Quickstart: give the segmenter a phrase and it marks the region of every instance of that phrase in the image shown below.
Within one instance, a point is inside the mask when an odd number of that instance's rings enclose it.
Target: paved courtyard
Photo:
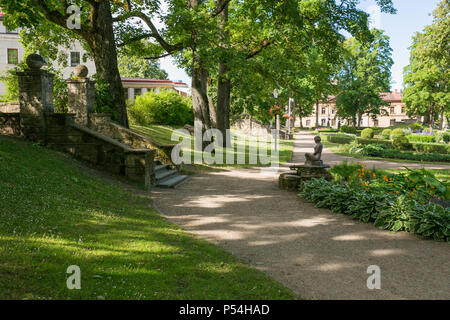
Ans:
[[[255,168],[200,174],[194,176],[174,190],[153,190],[156,207],[170,220],[199,237],[214,242],[243,261],[265,272],[294,291],[299,297],[307,299],[450,299],[450,244],[426,240],[407,233],[395,233],[375,228],[372,224],[359,222],[340,214],[332,214],[329,210],[319,209],[297,197],[295,193],[280,191],[277,186],[278,175]],[[303,152],[310,152],[313,146],[312,135],[300,132],[296,137],[293,162],[303,163]],[[369,290],[366,285],[367,269],[371,264],[381,267],[381,290]],[[373,163],[380,168],[402,168],[403,164],[395,162],[365,161],[370,167]],[[325,163],[334,164],[341,162],[344,157],[333,155],[325,147],[323,157]],[[428,168],[449,168],[449,166],[432,165]],[[409,164],[408,167],[422,167]]]

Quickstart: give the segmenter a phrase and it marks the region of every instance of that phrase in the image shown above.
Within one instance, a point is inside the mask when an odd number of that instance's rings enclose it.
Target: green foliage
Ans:
[[[419,152],[433,153],[444,154],[449,154],[450,152],[450,146],[446,145],[447,144],[427,143],[412,143],[412,145],[413,149]]]
[[[28,67],[23,61],[13,68],[7,69],[1,71],[0,80],[4,83],[5,87],[5,94],[1,95],[1,100],[5,102],[18,101],[19,90],[18,85],[18,81],[16,73],[22,71]]]
[[[450,162],[450,155],[446,154],[426,153],[420,153],[409,151],[389,150],[389,149],[385,151],[382,157],[384,158],[388,158],[406,160],[418,161],[437,162]]]
[[[445,194],[445,186],[430,172],[426,170],[408,170],[407,174],[384,175],[376,171],[365,170],[364,165],[358,165],[344,163],[331,170],[336,182],[330,182],[323,179],[313,179],[302,184],[299,196],[321,208],[328,208],[334,213],[342,213],[365,222],[374,222],[376,227],[394,231],[406,231],[414,233],[440,241],[450,241],[450,208],[445,209],[441,206],[431,202]]]
[[[410,150],[412,149],[412,145],[409,141],[405,136],[395,136],[392,143],[394,147],[395,148],[399,150]]]
[[[109,84],[101,78],[96,74],[92,77],[95,82],[95,113],[104,114],[111,114],[113,118],[117,118],[117,112],[112,98],[110,94],[109,88]]]
[[[373,144],[379,144],[383,145],[388,148],[392,148],[393,146],[392,142],[390,141],[374,139],[369,139],[357,138],[356,140],[358,144],[368,145]]]
[[[182,126],[186,124],[193,124],[194,119],[191,100],[189,98],[183,97],[172,91],[164,90],[160,93],[148,92],[144,95],[136,97],[135,101],[129,106],[129,113],[131,118],[136,124],[143,125],[155,124],[162,125],[167,125]]]
[[[359,125],[356,121],[357,115],[368,114],[373,116],[381,114],[381,107],[387,105],[380,95],[380,92],[388,91],[390,87],[390,82],[391,68],[393,64],[392,55],[392,49],[389,42],[389,37],[383,34],[382,30],[371,29],[372,41],[368,42],[362,42],[357,39],[353,38],[347,40],[344,45],[346,53],[344,54],[342,66],[337,75],[338,89],[338,93],[336,98],[337,114],[344,118],[352,118],[355,125]]]
[[[389,140],[392,133],[392,130],[390,129],[385,129],[383,130],[381,136],[382,134],[383,139]]]
[[[370,128],[365,128],[367,129],[362,130],[361,135],[362,138],[367,139],[372,139],[374,135],[374,130]]]
[[[344,133],[355,134],[357,133],[357,129],[355,127],[344,125],[342,125],[339,129],[339,131]]]
[[[118,57],[118,62],[119,72],[122,77],[134,78],[157,79],[165,80],[168,79],[168,73],[164,70],[160,69],[160,65],[158,61],[154,61],[142,58],[138,56],[137,57],[126,53],[121,53]]]
[[[427,135],[422,135],[410,134],[412,135],[408,135],[407,138],[410,142],[417,142],[432,143],[436,142],[436,140],[435,136]]]
[[[442,138],[445,143],[450,143],[450,133],[447,132],[443,134]]]
[[[421,132],[424,128],[423,125],[419,123],[413,123],[408,126],[408,128],[412,130],[412,132],[415,132],[420,130]]]
[[[414,34],[411,48],[410,63],[404,70],[404,84],[405,88],[403,98],[408,114],[415,114],[425,116],[425,122],[432,125],[435,119],[431,114],[438,114],[449,115],[450,109],[450,93],[448,90],[448,86],[450,58],[449,42],[450,18],[450,6],[448,0],[442,0],[433,13],[433,23],[425,27],[423,32]],[[443,118],[440,118],[440,123],[442,124]]]
[[[333,176],[336,181],[344,181],[349,182],[350,178],[354,173],[357,169],[361,169],[363,167],[359,164],[358,164],[351,162],[350,165],[347,161],[343,161],[341,164],[333,166],[334,167],[328,171],[333,175]]]
[[[344,144],[348,144],[355,140],[355,136],[350,135],[338,134],[321,134],[322,139],[323,138],[325,138],[326,141],[333,143]]]
[[[397,128],[393,130],[392,129],[391,138],[393,139],[397,137],[404,137],[405,135],[405,133],[403,129],[401,128]]]
[[[381,144],[367,144],[365,145],[357,145],[351,148],[349,151],[352,154],[363,156],[379,157],[383,156],[387,148],[385,145]]]

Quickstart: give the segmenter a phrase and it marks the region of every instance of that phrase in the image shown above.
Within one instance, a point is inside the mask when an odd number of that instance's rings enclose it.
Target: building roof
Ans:
[[[402,96],[403,96],[402,92],[396,90],[393,92],[386,92],[380,93],[380,94],[384,101],[392,103],[395,102],[402,102]],[[326,103],[335,103],[336,99],[336,96],[332,95],[331,95],[329,96],[328,97]]]
[[[175,87],[188,87],[188,85],[182,82],[168,80],[152,79],[133,78],[129,78],[123,77],[120,79],[125,83],[138,83],[157,84],[171,84]]]

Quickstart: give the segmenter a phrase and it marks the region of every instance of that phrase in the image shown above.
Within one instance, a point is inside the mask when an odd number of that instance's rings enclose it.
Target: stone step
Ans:
[[[161,169],[157,171],[155,171],[155,175],[157,182],[161,182],[166,179],[172,176],[177,174],[177,171],[173,170]]]
[[[162,170],[166,169],[170,169],[170,165],[166,165],[158,164],[155,161],[155,169],[154,167],[155,173]]]
[[[176,175],[162,182],[157,182],[156,186],[162,188],[174,188],[179,184],[188,178],[187,176],[183,175]]]

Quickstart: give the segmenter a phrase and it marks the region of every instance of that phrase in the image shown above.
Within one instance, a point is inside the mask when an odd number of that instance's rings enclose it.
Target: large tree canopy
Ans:
[[[211,113],[216,113],[217,123],[221,130],[229,126],[231,88],[242,85],[240,74],[255,72],[254,65],[264,69],[266,64],[262,59],[268,59],[268,64],[276,64],[283,61],[284,50],[294,47],[300,59],[314,46],[332,53],[343,38],[339,33],[344,29],[360,39],[368,36],[367,22],[368,14],[356,8],[358,0],[166,0],[164,7],[158,0],[83,0],[71,1],[49,0],[0,0],[0,7],[7,13],[6,22],[11,26],[24,27],[29,35],[28,40],[41,50],[39,39],[46,38],[45,45],[67,43],[74,37],[80,39],[93,56],[99,76],[110,84],[110,92],[117,107],[120,123],[127,125],[126,110],[117,62],[117,47],[125,49],[133,55],[145,58],[156,58],[169,55],[173,55],[192,77],[192,97],[196,121],[201,120],[205,128],[211,127]],[[70,3],[81,6],[81,29],[68,29],[67,21],[71,19],[72,12],[66,13]],[[279,72],[273,67],[273,86],[291,70],[279,68]],[[376,0],[384,12],[394,12],[391,0]],[[215,82],[217,101],[208,96],[208,89],[212,84],[211,80]],[[254,64],[248,62],[256,58],[261,60]],[[272,55],[264,52],[273,48]],[[158,28],[159,22],[164,26]],[[288,63],[281,66],[289,67]]]
[[[345,44],[346,51],[343,64],[336,77],[339,93],[336,98],[337,114],[344,118],[352,118],[355,126],[359,126],[363,114],[375,116],[380,114],[382,106],[387,105],[380,95],[381,92],[390,91],[390,86],[391,68],[393,64],[392,55],[392,50],[389,43],[389,37],[385,35],[380,30],[372,29],[373,41],[364,43],[354,38],[348,39]]]
[[[434,17],[433,24],[426,27],[422,33],[417,33],[413,38],[413,43],[411,47],[410,63],[405,69],[404,83],[405,87],[403,98],[406,104],[406,109],[409,114],[422,115],[426,124],[433,125],[435,118],[439,115],[441,129],[444,116],[449,117],[450,109],[449,77],[450,59],[450,25],[449,0],[444,0],[439,4],[437,9],[433,13]]]

